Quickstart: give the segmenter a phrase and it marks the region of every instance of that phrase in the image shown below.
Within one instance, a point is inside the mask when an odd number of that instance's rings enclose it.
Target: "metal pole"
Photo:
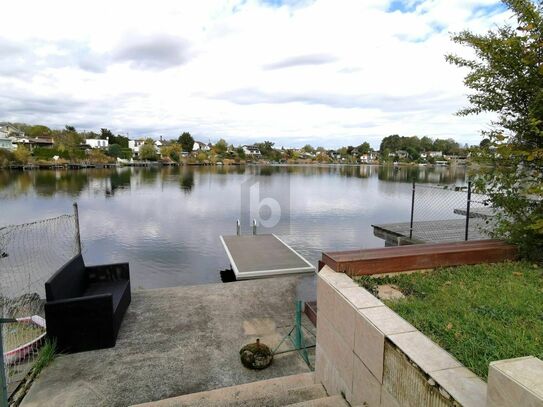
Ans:
[[[238,219],[236,223],[236,233],[239,237],[240,233],[240,220]]]
[[[413,233],[413,224],[414,214],[415,194],[415,181],[413,181],[412,186],[412,195],[411,206],[410,225],[410,239],[412,239]]]
[[[295,347],[297,350],[301,349],[302,343],[301,319],[302,315],[302,301],[298,300],[296,302],[295,327],[295,334],[294,343]]]
[[[8,398],[7,381],[5,367],[4,359],[3,340],[3,325],[4,324],[0,323],[0,383],[0,407],[8,407]]]
[[[465,239],[465,241],[468,241],[469,233],[469,225],[470,213],[471,193],[471,188],[472,184],[470,180],[468,183],[467,199],[466,214]]]
[[[257,226],[256,219],[253,219],[253,235],[256,235],[257,233]]]
[[[76,230],[76,241],[79,255],[80,254],[82,253],[81,240],[80,233],[79,214],[78,209],[78,205],[79,204],[75,203],[73,204]]]

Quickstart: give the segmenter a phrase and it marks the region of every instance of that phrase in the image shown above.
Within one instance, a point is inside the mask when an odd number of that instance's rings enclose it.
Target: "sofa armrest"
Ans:
[[[86,271],[89,283],[104,281],[130,280],[129,263],[116,263],[114,264],[87,266]]]
[[[98,349],[104,347],[115,346],[115,323],[113,305],[113,299],[111,294],[100,294],[90,296],[73,298],[47,302],[45,304],[45,311],[47,334],[49,338],[56,341],[59,352],[74,352],[83,350]]]

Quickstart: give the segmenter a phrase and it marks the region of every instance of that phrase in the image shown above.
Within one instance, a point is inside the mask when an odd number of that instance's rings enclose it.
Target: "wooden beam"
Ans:
[[[435,268],[445,266],[455,266],[469,264],[490,263],[516,259],[518,255],[518,249],[514,246],[500,240],[480,240],[463,242],[428,244],[423,244],[373,249],[332,252],[322,253],[322,262],[337,272],[342,272],[352,276],[377,274]]]

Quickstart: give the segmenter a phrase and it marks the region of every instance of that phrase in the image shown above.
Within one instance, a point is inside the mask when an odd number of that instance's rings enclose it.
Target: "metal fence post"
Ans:
[[[410,225],[410,232],[409,236],[411,240],[412,239],[413,233],[413,224],[414,214],[415,194],[415,181],[413,181],[412,186],[412,195],[411,206]]]
[[[73,204],[76,230],[76,241],[79,255],[80,254],[82,253],[81,239],[80,234],[79,213],[78,210],[78,205],[79,204],[75,203]]]
[[[4,324],[0,323],[0,383],[0,407],[8,407],[8,398],[7,381],[5,367],[4,359],[3,340],[2,336],[3,334],[3,325]]]
[[[253,235],[256,235],[257,233],[257,224],[256,219],[253,219],[253,223],[252,228]]]
[[[294,345],[297,350],[301,349],[302,345],[302,338],[301,323],[302,305],[302,301],[298,300],[296,302],[295,324],[295,332]]]
[[[471,190],[472,184],[470,180],[468,183],[467,199],[466,212],[466,216],[465,237],[465,241],[468,241],[469,235],[469,226],[470,212],[471,194]]]

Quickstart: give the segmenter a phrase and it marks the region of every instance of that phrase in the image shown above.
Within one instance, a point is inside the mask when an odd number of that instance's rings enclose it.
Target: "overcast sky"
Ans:
[[[223,138],[235,144],[271,139],[278,146],[301,146],[307,143],[332,147],[369,141],[376,148],[384,136],[392,134],[455,138],[463,143],[475,144],[480,141],[479,130],[487,127],[489,116],[458,117],[453,114],[466,103],[463,71],[445,62],[444,54],[451,52],[469,55],[467,51],[451,43],[449,33],[468,28],[479,33],[511,19],[501,3],[490,0],[425,0],[207,1],[181,1],[175,0],[129,1],[17,0],[3,3],[0,30],[0,121],[16,121],[60,127],[70,124],[81,130],[98,130],[103,127],[137,136],[176,138],[183,131],[190,131],[197,139],[208,142]]]

